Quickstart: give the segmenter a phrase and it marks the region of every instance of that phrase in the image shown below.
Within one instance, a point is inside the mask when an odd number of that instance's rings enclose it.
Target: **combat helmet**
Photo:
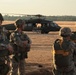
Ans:
[[[70,28],[68,27],[63,27],[65,28],[61,28],[60,31],[60,36],[64,37],[71,36],[72,33]]]
[[[24,25],[24,21],[21,19],[17,19],[15,22],[16,27],[22,27],[20,26]]]
[[[4,21],[4,19],[1,13],[0,14],[0,20],[3,21]]]

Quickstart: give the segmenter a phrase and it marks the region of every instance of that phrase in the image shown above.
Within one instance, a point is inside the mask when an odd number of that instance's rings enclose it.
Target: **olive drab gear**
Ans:
[[[11,46],[9,40],[8,38],[7,40],[7,34],[6,36],[5,31],[3,27],[1,26],[0,25],[1,30],[0,31],[0,75],[7,75],[8,71],[9,73],[10,68],[8,64],[7,64],[10,53],[11,52],[9,47],[7,46]]]
[[[28,51],[27,50],[29,49],[30,50],[30,40],[26,33],[25,34],[22,30],[24,29],[24,21],[21,19],[19,19],[17,20],[16,20],[15,24],[16,22],[15,26],[17,27],[15,31],[12,33],[11,32],[10,39],[11,43],[13,44],[14,50],[13,56],[12,59],[12,75],[18,75],[18,73],[21,75],[25,75],[25,63],[26,65],[25,60],[26,59],[28,55],[27,56]],[[18,72],[18,70],[19,70],[19,71]],[[29,47],[29,48],[28,48],[28,47]]]
[[[13,67],[12,71],[12,75],[18,75],[18,68],[19,70],[20,75],[25,75],[25,63],[26,65],[25,60],[28,56],[27,54],[30,50],[30,46],[31,42],[28,36],[27,37],[27,33],[26,35],[23,31],[20,32],[17,30],[13,32],[10,37],[10,40],[13,45],[14,49],[14,55],[12,59],[12,67]]]
[[[16,61],[17,61],[27,58],[27,52],[31,51],[30,50],[30,46],[29,43],[30,45],[30,40],[26,34],[22,32],[23,33],[19,33],[18,31],[13,32],[15,33],[11,33],[13,34],[13,38],[11,42],[12,42],[14,46],[14,50],[16,50],[14,52],[15,56],[14,57]],[[26,43],[26,45],[23,44],[23,41],[27,42]]]
[[[22,27],[20,26],[24,25],[24,21],[21,19],[17,19],[15,23],[16,27]]]
[[[76,41],[76,34],[72,33],[71,37],[69,38],[74,41],[75,39]]]
[[[70,62],[69,60],[71,53],[71,51],[66,49],[69,47],[70,41],[66,41],[65,43],[65,41],[61,41],[61,39],[57,39],[54,44],[55,52],[55,64],[60,67],[64,67],[69,66]],[[66,47],[64,47],[65,44]],[[64,61],[65,61],[65,62],[64,63]]]
[[[4,64],[0,65],[0,75],[7,75],[8,71],[9,73],[10,68],[7,64]]]
[[[0,35],[0,56],[5,56],[9,55],[9,50],[8,52],[7,45],[9,44],[9,40],[7,39],[6,34],[5,36],[3,32],[1,32]]]
[[[60,75],[64,74],[67,75],[68,72],[68,75],[72,75],[71,74],[73,75],[76,75],[75,72],[76,74],[75,67],[73,59],[73,55],[74,51],[76,48],[75,49],[75,44],[69,40],[65,39],[61,40],[63,39],[57,39],[56,41],[55,39],[54,46],[54,68],[55,68],[54,72],[56,75]],[[73,74],[73,73],[74,73],[75,74]]]
[[[70,38],[75,44],[76,46],[76,33],[73,33]],[[75,65],[76,67],[76,52],[74,50],[73,56],[74,60],[73,58]]]
[[[24,50],[27,52],[30,50],[30,45],[29,44],[30,41],[29,40],[26,34],[22,32],[22,33],[19,33],[16,30],[14,35],[14,44],[16,44],[18,46],[22,48],[25,48]],[[26,41],[26,45],[24,46],[23,41]],[[25,47],[26,47],[26,48]]]
[[[9,55],[12,53],[12,49],[13,49],[11,45],[10,44],[9,39],[7,37],[7,29],[6,31],[5,27],[1,26],[2,22],[3,21],[4,21],[2,14],[0,12],[0,75],[7,75],[10,70],[10,66],[8,64]]]
[[[70,40],[70,36],[72,35],[71,29],[67,27],[65,27],[60,30],[60,34],[62,38],[60,39],[56,39],[54,43],[54,51],[53,49],[54,53],[54,61],[53,59],[54,63],[54,70],[53,71],[55,75],[76,75],[75,64],[73,59],[74,59],[73,55],[75,51],[76,54],[76,47],[74,42]]]
[[[70,28],[69,27],[65,27],[60,29],[60,34],[62,37],[71,36],[72,33]]]

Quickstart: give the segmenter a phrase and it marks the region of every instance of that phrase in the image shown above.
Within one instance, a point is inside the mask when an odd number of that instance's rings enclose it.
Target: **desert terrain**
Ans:
[[[28,58],[26,60],[26,75],[53,75],[51,73],[53,66],[53,53],[52,55],[53,48],[53,44],[55,40],[56,39],[60,37],[59,34],[59,32],[51,32],[48,34],[42,34],[34,32],[26,32],[26,33],[30,38],[32,40],[32,44],[30,52],[28,52]],[[76,22],[74,21],[75,22],[71,21],[73,22],[69,21],[70,22],[66,21],[56,21],[56,23],[62,27],[70,27],[72,31],[76,31]],[[46,74],[41,73],[43,72]]]

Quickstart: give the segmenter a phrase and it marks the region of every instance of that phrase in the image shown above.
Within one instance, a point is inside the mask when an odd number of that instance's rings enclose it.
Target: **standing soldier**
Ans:
[[[71,36],[71,41],[75,43],[75,47],[76,45],[76,34],[74,32]],[[74,50],[74,55],[73,53],[74,58],[75,68],[76,66],[76,52]]]
[[[10,43],[9,40],[8,38],[7,40],[7,35],[5,35],[5,33],[4,29],[1,24],[2,24],[3,20],[4,20],[2,14],[0,12],[0,75],[7,75],[8,71],[9,73],[10,67],[8,63],[9,55],[13,53],[13,48]]]
[[[63,39],[59,39],[55,40],[54,45],[54,74],[57,75],[76,75],[75,67],[74,63],[73,56],[74,51],[76,51],[76,48],[74,42],[73,43],[70,39],[70,37],[72,33],[70,28],[69,27],[65,27],[60,30],[60,34],[62,38]]]
[[[17,28],[16,29],[10,36],[10,40],[12,44],[13,42],[14,50],[14,55],[12,61],[13,59],[12,64],[13,70],[12,71],[12,75],[18,75],[18,69],[20,74],[21,75],[25,75],[25,58],[27,58],[27,54],[30,49],[31,43],[30,38],[22,31],[24,28],[24,21],[21,19],[17,19],[19,20],[16,20],[15,24]]]

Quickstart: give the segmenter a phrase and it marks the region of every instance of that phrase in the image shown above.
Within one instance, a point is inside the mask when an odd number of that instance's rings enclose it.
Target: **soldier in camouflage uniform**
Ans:
[[[73,58],[73,53],[75,52],[76,54],[76,50],[75,43],[74,42],[70,40],[70,37],[72,33],[70,28],[68,27],[63,27],[65,28],[61,28],[60,33],[60,34],[62,38],[60,39],[56,39],[54,43],[54,75],[76,75],[76,72]]]
[[[18,69],[20,74],[21,75],[25,75],[25,59],[28,57],[27,54],[30,50],[31,42],[30,38],[26,35],[27,34],[22,31],[24,28],[24,21],[21,19],[17,19],[19,20],[16,20],[15,24],[17,28],[11,35],[10,37],[10,41],[11,41],[14,47],[14,55],[12,60],[12,64],[13,70],[12,71],[12,75],[18,75]]]
[[[76,34],[74,32],[71,36],[71,40],[75,43],[76,46]],[[73,57],[74,55],[74,61],[76,67],[76,53],[74,51]]]
[[[1,24],[2,24],[3,20],[4,20],[1,13],[0,14],[0,75],[7,75],[7,74],[9,71],[10,70],[10,66],[8,64],[8,60],[9,54],[10,56],[13,52],[13,48],[8,39],[7,40],[7,35],[5,35],[5,33]]]

